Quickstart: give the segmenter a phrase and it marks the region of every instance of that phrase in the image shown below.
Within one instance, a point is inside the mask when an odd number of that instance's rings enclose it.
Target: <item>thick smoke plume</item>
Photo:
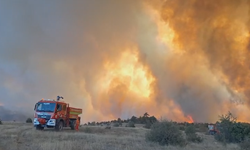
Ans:
[[[190,0],[186,1],[178,0],[157,1],[121,0],[66,1],[56,0],[45,3],[41,1],[0,1],[0,16],[1,20],[0,37],[0,104],[7,108],[27,110],[27,112],[31,112],[35,103],[42,98],[54,98],[61,94],[70,105],[84,109],[82,117],[84,121],[98,121],[119,118],[127,119],[133,115],[141,115],[146,112],[150,114],[178,121],[191,121],[190,116],[196,121],[214,121],[218,119],[218,115],[230,111],[234,113],[242,120],[246,121],[250,120],[246,113],[249,109],[250,100],[249,75],[249,49],[250,51],[249,28],[250,23],[249,16],[249,1],[243,0],[229,0],[211,1]]]
[[[176,79],[178,87],[174,90],[176,94],[173,98],[180,104],[184,112],[190,112],[201,119],[205,116],[208,116],[211,112],[216,113],[222,110],[235,111],[236,105],[228,102],[229,100],[234,103],[239,104],[243,103],[249,107],[250,101],[249,74],[250,55],[249,50],[249,43],[250,39],[249,34],[250,8],[250,1],[242,0],[237,1],[233,0],[222,0],[218,1],[214,0],[207,1],[193,0],[183,2],[180,0],[169,0],[164,3],[161,11],[161,15],[163,19],[174,32],[174,36],[173,41],[180,55],[176,55],[171,58],[166,68],[172,68],[171,75],[172,73]],[[242,112],[238,113],[240,119],[248,116]]]

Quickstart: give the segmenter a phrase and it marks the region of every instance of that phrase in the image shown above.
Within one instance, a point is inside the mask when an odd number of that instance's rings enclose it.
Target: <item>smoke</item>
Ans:
[[[213,115],[227,111],[233,111],[241,118],[246,119],[245,109],[239,112],[238,107],[243,107],[236,104],[244,103],[249,107],[249,89],[247,85],[249,84],[249,38],[249,1],[244,0],[234,1],[235,0],[206,1],[192,0],[184,2],[180,0],[168,0],[163,5],[161,12],[162,18],[174,32],[173,42],[176,47],[173,49],[179,54],[175,54],[167,61],[166,68],[169,70],[173,84],[172,90],[167,90],[168,95],[174,99],[180,104],[183,111],[187,113],[191,113],[194,117],[201,121],[205,117],[210,121]]]
[[[26,113],[26,115],[23,113],[19,111],[19,112],[16,111],[12,111],[4,108],[4,107],[0,105],[0,120],[3,121],[19,121],[23,122],[27,120],[26,119],[31,117],[33,115],[30,115],[31,113],[28,115]]]
[[[45,3],[41,1],[13,1],[0,1],[0,16],[1,20],[0,37],[0,103],[8,108],[31,112],[35,103],[42,98],[55,98],[59,94],[74,107],[79,107],[83,109],[83,121],[95,121],[111,119],[120,117],[126,119],[134,115],[141,115],[146,112],[153,115],[179,121],[188,121],[191,115],[195,121],[215,121],[218,115],[230,110],[237,114],[243,114],[241,119],[250,120],[244,113],[249,103],[249,90],[247,86],[249,82],[249,23],[249,1],[213,1],[205,2],[192,0],[184,2],[180,0],[156,1],[111,0],[105,1],[98,0],[88,1],[51,1]],[[242,103],[246,105],[238,105]]]

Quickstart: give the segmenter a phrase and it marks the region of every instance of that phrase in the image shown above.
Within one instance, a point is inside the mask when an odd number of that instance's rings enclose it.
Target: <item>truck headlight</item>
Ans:
[[[34,118],[34,122],[37,122],[38,120],[38,118]]]
[[[55,119],[50,119],[49,122],[51,123],[55,123]]]

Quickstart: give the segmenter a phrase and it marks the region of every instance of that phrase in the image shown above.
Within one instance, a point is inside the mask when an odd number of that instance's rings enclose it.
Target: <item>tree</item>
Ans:
[[[237,119],[237,118],[233,116],[231,112],[228,112],[227,114],[219,116],[219,121],[220,119],[221,123],[236,123]]]
[[[121,123],[122,121],[119,117],[117,120],[118,123]]]
[[[157,119],[153,116],[152,115],[149,119],[151,123],[156,123],[157,121]]]
[[[246,123],[235,122],[237,121],[237,118],[233,116],[231,112],[229,112],[225,115],[219,116],[220,117],[219,119],[220,121],[218,125],[217,123],[218,128],[220,132],[220,134],[217,134],[215,135],[215,139],[221,142],[230,143],[240,143],[244,141],[247,137],[250,137],[250,125]]]
[[[146,118],[150,116],[147,112],[145,113],[144,113],[143,117]]]
[[[137,121],[137,117],[133,116],[132,116],[130,120],[131,121],[135,123]]]

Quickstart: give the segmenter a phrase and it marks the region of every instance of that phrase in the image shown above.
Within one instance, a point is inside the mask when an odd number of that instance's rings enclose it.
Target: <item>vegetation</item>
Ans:
[[[0,118],[0,126],[2,124],[2,120]]]
[[[147,112],[145,113],[141,116],[140,115],[139,117],[133,116],[129,119],[121,120],[123,119],[119,118],[116,120],[107,121],[99,122],[89,122],[85,125],[92,126],[98,126],[109,125],[113,124],[113,126],[117,126],[117,122],[119,125],[120,126],[122,126],[123,123],[125,123],[128,125],[125,127],[135,127],[131,124],[144,124],[144,128],[150,129],[151,125],[158,121],[155,116],[150,116]]]
[[[199,143],[203,141],[203,139],[199,136],[196,134],[196,129],[194,125],[192,125],[188,126],[185,130],[185,131],[187,138],[188,141],[193,142]]]
[[[133,121],[129,121],[126,126],[127,127],[135,127],[135,125]]]
[[[143,116],[139,116],[138,118],[134,116],[131,117],[130,121],[133,121],[134,123],[141,124],[145,124],[149,123],[152,124],[158,121],[157,120],[154,116],[150,116],[146,111]]]
[[[237,118],[232,115],[233,114],[229,112],[225,115],[220,116],[220,121],[218,127],[220,133],[215,135],[215,139],[221,142],[228,143],[244,143],[246,139],[250,137],[250,124],[246,123],[237,122]]]
[[[146,121],[148,122],[142,127],[149,129],[150,129],[153,123],[149,122],[151,121]]]
[[[88,127],[84,127],[86,128],[83,128],[83,132],[88,133],[92,133],[93,132],[92,128]]]
[[[244,150],[249,150],[250,148],[250,139],[248,138],[246,138],[243,142],[239,143],[241,149]]]
[[[61,132],[55,132],[51,129],[45,129],[44,133],[32,129],[35,128],[29,124],[17,122],[4,122],[4,124],[0,126],[0,149],[3,150],[69,150],[105,150],[109,149],[116,150],[125,150],[123,149],[132,150],[167,150],[165,149],[176,150],[185,149],[186,150],[199,150],[203,149],[212,150],[225,150],[223,149],[232,150],[240,150],[240,146],[236,144],[230,144],[226,147],[221,144],[209,135],[204,135],[204,141],[201,143],[197,143],[187,144],[186,148],[181,148],[178,146],[162,146],[157,143],[151,142],[145,140],[145,134],[150,130],[146,130],[140,127],[132,128],[127,128],[123,127],[117,128],[112,128],[112,130],[108,130],[103,127],[99,126],[83,126],[79,128],[79,131],[65,130]],[[92,132],[87,134],[84,130],[86,129]]]
[[[176,125],[172,122],[166,121],[162,121],[164,122],[158,122],[152,125],[151,129],[146,135],[146,139],[149,141],[156,142],[160,144],[161,145],[175,145],[184,146],[185,144],[185,140],[182,133]]]
[[[117,122],[113,124],[113,127],[119,127],[121,125]]]
[[[32,123],[32,119],[31,118],[27,118],[26,123]]]

